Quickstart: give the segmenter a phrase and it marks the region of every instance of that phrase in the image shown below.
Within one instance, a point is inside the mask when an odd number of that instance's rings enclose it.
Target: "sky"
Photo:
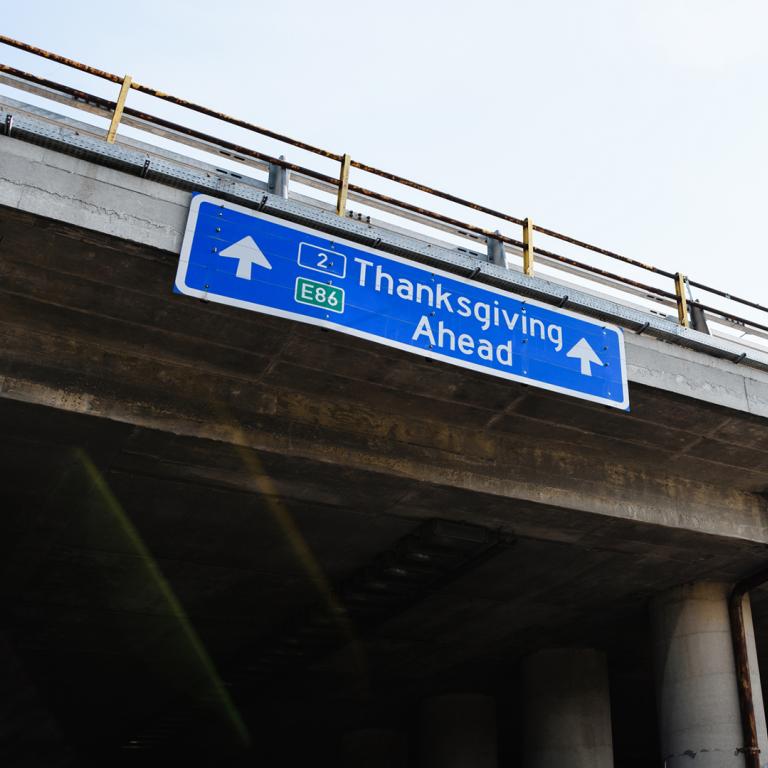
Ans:
[[[140,82],[403,175],[635,258],[764,303],[767,272],[765,227],[768,180],[768,4],[760,0],[612,0],[404,1],[340,3],[283,0],[279,2],[134,0],[126,7],[88,1],[29,0],[3,8],[0,32],[115,73],[129,73]],[[116,88],[0,45],[0,61],[115,98]],[[253,135],[236,134],[219,124],[217,133],[335,174],[319,161]],[[433,203],[433,207],[520,239],[519,228]],[[185,122],[207,129],[212,125],[187,112]]]

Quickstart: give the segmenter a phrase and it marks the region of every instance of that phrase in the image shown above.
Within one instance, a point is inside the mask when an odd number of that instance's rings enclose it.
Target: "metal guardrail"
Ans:
[[[336,199],[336,213],[342,217],[348,214],[347,199],[364,201],[376,208],[476,240],[483,239],[488,245],[489,253],[495,248],[522,254],[522,273],[532,277],[537,260],[676,309],[679,324],[709,333],[707,315],[711,321],[768,340],[768,307],[687,278],[681,272],[671,272],[594,245],[534,223],[530,218],[519,218],[355,160],[345,153],[335,153],[139,83],[127,75],[122,77],[0,34],[1,43],[119,85],[120,93],[114,101],[0,63],[0,81],[60,102],[63,96],[69,105],[109,117],[110,124],[104,138],[108,142],[115,142],[120,122],[210,151],[215,151],[236,162],[270,167],[294,174],[302,183],[328,191],[333,189]],[[339,163],[340,170],[338,178],[235,143],[130,107],[126,103],[131,89],[136,91]],[[386,195],[350,182],[350,172],[352,168],[451,203],[521,227],[522,240]],[[666,290],[534,245],[534,232],[672,281],[673,290]],[[686,294],[692,287],[767,315],[765,324],[699,301]]]

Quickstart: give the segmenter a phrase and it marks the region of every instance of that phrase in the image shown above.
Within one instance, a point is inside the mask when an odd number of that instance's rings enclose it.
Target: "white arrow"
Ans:
[[[270,270],[272,266],[256,243],[250,236],[246,237],[222,250],[219,255],[223,257],[237,259],[238,263],[236,275],[239,278],[251,280],[251,276],[252,266],[255,265]]]
[[[578,358],[580,361],[580,374],[590,376],[592,375],[591,364],[601,365],[603,364],[593,349],[586,340],[585,338],[581,338],[567,353],[567,357],[572,358]]]

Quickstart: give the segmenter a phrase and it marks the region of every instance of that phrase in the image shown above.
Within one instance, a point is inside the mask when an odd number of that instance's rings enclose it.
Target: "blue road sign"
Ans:
[[[462,367],[614,407],[629,409],[623,336],[620,329],[419,263],[372,249],[199,193],[193,197],[175,283],[177,293],[316,325]]]

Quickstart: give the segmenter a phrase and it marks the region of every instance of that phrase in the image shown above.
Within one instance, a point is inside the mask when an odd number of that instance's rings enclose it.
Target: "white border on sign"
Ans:
[[[326,233],[204,194],[197,194],[193,196],[183,238],[175,284],[176,289],[182,294],[227,305],[255,311],[333,330],[428,358],[535,387],[628,411],[629,397],[623,334],[623,329],[612,324],[595,322],[589,318],[569,310],[556,308],[542,302],[518,296],[511,292],[489,285],[481,284],[484,290],[586,322],[614,332],[618,335],[623,391],[624,397],[621,402],[487,367],[468,361],[461,360],[427,349],[423,349],[350,328],[330,320],[312,317],[267,306],[215,294],[188,287],[185,281],[194,234],[200,205],[206,202],[309,235],[329,237]],[[334,236],[333,241],[348,247],[420,269],[428,269],[431,274],[451,279],[469,285],[478,286],[476,282],[462,276]]]

